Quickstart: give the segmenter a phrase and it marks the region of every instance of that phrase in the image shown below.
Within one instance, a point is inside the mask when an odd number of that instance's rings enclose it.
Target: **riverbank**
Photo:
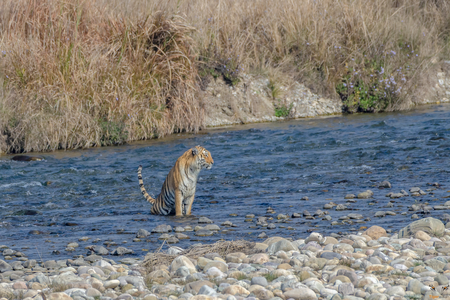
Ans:
[[[147,1],[139,0],[51,1],[7,0],[0,10],[0,152],[9,153],[87,148],[161,137],[176,132],[196,132],[210,125],[273,120],[282,117],[309,117],[321,114],[368,112],[403,110],[424,102],[435,102],[435,76],[449,56],[449,40],[450,4],[445,0],[424,0],[386,2],[357,0],[331,1],[275,2],[271,0],[260,0],[253,2],[231,1]],[[256,92],[246,94],[247,88]]]
[[[243,74],[240,82],[233,86],[228,85],[225,81],[220,78],[210,82],[201,95],[202,103],[205,109],[205,126],[210,127],[239,124],[276,121],[285,119],[306,118],[311,118],[323,116],[339,115],[345,112],[345,107],[340,99],[321,96],[315,93],[298,81],[292,81],[289,85],[278,85],[278,96],[275,100],[272,95],[271,82],[268,77],[247,75]],[[450,61],[444,61],[439,71],[429,78],[429,91],[424,97],[410,102],[404,109],[418,108],[416,107],[429,104],[450,103]]]
[[[195,245],[185,250],[177,247],[169,247],[167,251],[150,253],[144,258],[107,258],[88,250],[88,255],[66,260],[51,260],[43,262],[28,259],[20,252],[2,245],[5,261],[0,259],[0,299],[52,300],[61,299],[137,299],[154,300],[161,299],[212,300],[216,299],[239,300],[244,299],[279,300],[294,299],[303,300],[326,299],[370,300],[395,298],[402,299],[446,299],[450,294],[448,288],[450,273],[450,232],[440,220],[430,217],[415,221],[396,233],[389,233],[381,226],[362,227],[355,233],[343,236],[325,236],[313,231],[305,240],[289,237],[260,235],[261,242],[254,243],[242,241]],[[120,246],[116,251],[119,256],[122,251]]]

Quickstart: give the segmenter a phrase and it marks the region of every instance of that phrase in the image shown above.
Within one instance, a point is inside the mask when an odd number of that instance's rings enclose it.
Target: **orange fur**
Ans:
[[[191,214],[191,210],[195,195],[196,186],[199,173],[203,168],[210,169],[214,162],[209,151],[199,145],[190,149],[177,159],[174,166],[170,171],[162,187],[161,192],[156,199],[152,198],[146,191],[144,186],[141,172],[142,166],[138,167],[138,178],[141,191],[146,200],[152,204],[151,213],[163,215],[175,215],[179,216]]]

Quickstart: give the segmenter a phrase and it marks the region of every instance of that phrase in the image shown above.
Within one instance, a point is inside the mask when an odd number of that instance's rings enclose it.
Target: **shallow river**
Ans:
[[[184,248],[193,243],[240,239],[261,240],[256,237],[264,231],[270,236],[281,235],[304,239],[312,229],[325,234],[344,233],[377,224],[393,230],[398,230],[410,222],[413,212],[407,210],[411,204],[428,202],[432,206],[444,204],[449,193],[448,174],[450,167],[450,105],[439,105],[401,113],[355,115],[248,125],[211,130],[199,135],[175,135],[166,139],[122,146],[40,154],[46,160],[31,162],[10,161],[11,156],[0,156],[0,243],[19,251],[34,259],[61,259],[86,254],[86,246],[93,245],[93,240],[99,238],[98,245],[110,244],[109,251],[120,245],[135,251],[134,257],[143,257],[147,250],[155,250],[161,246],[160,234],[153,234],[139,242],[132,242],[140,228],[150,231],[161,223],[176,226],[198,226],[197,217],[206,216],[219,225],[228,220],[237,226],[207,237],[196,237],[193,232],[184,232],[192,239],[180,241],[177,245]],[[191,218],[162,217],[150,215],[150,204],[145,201],[140,192],[136,172],[139,164],[143,165],[144,184],[151,195],[157,196],[167,173],[181,154],[194,145],[202,145],[210,151],[215,161],[213,169],[201,171]],[[293,218],[284,223],[277,223],[276,215],[300,213],[307,209],[312,215],[317,209],[326,210],[333,220]],[[399,192],[416,186],[427,192],[426,196],[414,197],[410,196],[393,200],[385,196],[389,192]],[[268,223],[275,223],[276,229],[269,230],[256,225],[256,218],[251,222],[244,222],[247,214],[275,217]],[[356,194],[368,189],[374,192],[373,199],[358,199],[352,203],[343,198],[348,193]],[[364,216],[362,220],[343,223],[338,218],[355,212]],[[348,206],[348,210],[322,209],[330,201]],[[68,242],[77,242],[81,245],[73,252],[64,251]],[[380,189],[377,184],[386,179],[392,184],[392,189]],[[392,211],[397,214],[379,218],[374,216],[377,211]],[[432,210],[427,216],[442,217],[448,210]],[[267,207],[272,207],[277,213],[266,214]],[[435,182],[443,185],[437,188],[427,184]],[[77,241],[82,237],[90,237],[88,241]],[[393,207],[386,207],[389,201],[394,201]],[[331,221],[338,221],[339,225],[331,225]],[[56,249],[61,254],[51,254]],[[306,195],[309,201],[301,200]]]

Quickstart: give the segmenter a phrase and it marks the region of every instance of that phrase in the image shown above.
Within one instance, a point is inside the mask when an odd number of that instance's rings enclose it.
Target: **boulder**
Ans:
[[[284,295],[286,299],[292,298],[298,300],[315,300],[318,298],[317,297],[314,291],[308,288],[297,288],[285,292]]]
[[[414,236],[416,232],[421,231],[425,232],[430,235],[435,236],[439,236],[443,235],[445,229],[445,225],[441,221],[437,219],[432,217],[422,219],[418,220],[411,223],[399,231],[398,236],[400,238],[406,238],[412,236]]]
[[[368,235],[369,236],[373,239],[377,240],[378,238],[387,236],[386,231],[385,229],[379,226],[374,225],[367,229],[364,233],[364,235]]]
[[[267,252],[270,254],[274,254],[279,251],[285,251],[285,252],[293,250],[298,250],[298,248],[294,247],[291,242],[285,239],[282,239],[272,244],[267,248]]]
[[[170,273],[171,272],[174,272],[179,268],[183,266],[187,267],[190,270],[191,274],[197,272],[194,264],[186,257],[181,255],[174,259],[169,268]]]

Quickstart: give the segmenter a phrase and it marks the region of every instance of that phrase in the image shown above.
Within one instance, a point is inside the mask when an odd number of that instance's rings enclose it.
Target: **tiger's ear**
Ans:
[[[195,157],[198,153],[198,150],[195,146],[192,150],[193,157],[194,155]]]

